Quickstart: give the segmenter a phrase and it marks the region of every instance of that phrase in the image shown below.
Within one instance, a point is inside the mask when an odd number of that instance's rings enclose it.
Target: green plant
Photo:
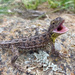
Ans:
[[[75,0],[22,0],[23,5],[24,3],[25,8],[30,9],[37,9],[38,5],[42,4],[44,2],[48,2],[49,6],[48,4],[48,7],[55,9],[54,12],[59,11],[64,9],[70,11],[74,11],[75,13]],[[15,0],[0,0],[0,14],[8,14],[12,12],[7,11],[12,8],[19,7],[15,5],[18,3],[14,3],[16,4],[11,7],[11,3]]]
[[[60,2],[60,8],[62,5],[62,9],[66,9],[70,7],[73,2],[74,1],[68,0],[64,0]]]
[[[58,11],[59,11],[63,9],[70,11],[72,9],[74,9],[75,12],[75,0],[48,0],[48,1],[50,8],[56,8],[55,12]]]
[[[0,14],[8,14],[12,12],[8,9],[10,9],[10,3],[13,1],[11,0],[0,0]]]
[[[36,0],[22,0],[22,2],[23,2],[25,7],[28,9],[36,9],[39,3],[39,0],[34,1]]]
[[[74,14],[75,12],[75,0],[73,0],[74,6]]]
[[[48,1],[46,0],[22,0],[22,2],[27,9],[37,9],[38,5],[43,3],[44,2]]]
[[[58,2],[57,1],[49,0],[48,1],[48,3],[51,8],[57,8],[58,4]]]

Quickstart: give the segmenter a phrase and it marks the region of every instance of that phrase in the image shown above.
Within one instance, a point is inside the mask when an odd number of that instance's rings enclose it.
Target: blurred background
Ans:
[[[19,15],[23,15],[24,17],[23,13],[27,13],[25,11],[29,9],[30,10],[32,10],[30,11],[28,12],[30,12],[33,10],[36,10],[43,11],[48,14],[53,13],[59,12],[63,13],[61,12],[65,13],[63,12],[67,13],[65,12],[73,14],[75,13],[75,0],[0,0],[0,15],[6,14],[7,15],[16,15],[14,14]]]

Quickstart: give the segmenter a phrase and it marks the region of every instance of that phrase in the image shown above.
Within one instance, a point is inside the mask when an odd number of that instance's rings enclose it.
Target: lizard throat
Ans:
[[[69,29],[65,26],[63,25],[64,21],[64,19],[59,26],[55,29],[54,28],[53,32],[56,33],[62,34],[68,31]]]

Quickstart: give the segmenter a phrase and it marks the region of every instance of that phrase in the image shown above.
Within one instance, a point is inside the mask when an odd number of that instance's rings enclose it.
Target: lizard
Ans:
[[[65,20],[63,18],[59,17],[58,17],[54,19],[50,22],[50,26],[49,26],[47,31],[45,33],[34,36],[32,36],[28,38],[15,39],[8,41],[1,41],[0,43],[0,47],[3,48],[11,48],[11,50],[13,54],[12,59],[11,57],[11,62],[13,66],[17,68],[18,70],[23,71],[23,70],[19,65],[15,64],[15,62],[18,58],[19,56],[19,52],[17,48],[22,49],[24,49],[24,51],[33,50],[38,50],[38,48],[42,48],[46,47],[46,46],[49,42],[51,45],[51,52],[56,55],[59,56],[63,55],[61,54],[55,50],[55,45],[54,47],[55,40],[59,35],[63,34],[69,30],[66,26],[63,25],[63,24]]]

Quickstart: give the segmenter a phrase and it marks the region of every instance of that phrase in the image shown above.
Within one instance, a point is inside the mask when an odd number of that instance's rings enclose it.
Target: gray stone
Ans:
[[[61,49],[61,44],[57,42],[55,44],[55,49],[57,50],[61,50],[62,48]]]
[[[5,30],[2,28],[0,28],[0,33],[3,33],[1,32]]]

